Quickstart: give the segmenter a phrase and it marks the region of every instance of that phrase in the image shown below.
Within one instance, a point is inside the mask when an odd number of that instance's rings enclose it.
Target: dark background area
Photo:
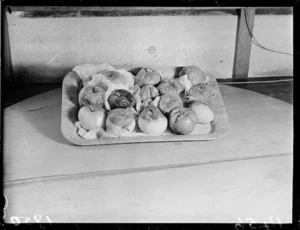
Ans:
[[[91,11],[80,11],[80,13],[77,11],[62,11],[58,12],[48,11],[27,11],[20,15],[22,17],[34,18],[37,17],[75,17],[79,15],[83,17],[102,16],[157,16],[166,15],[170,16],[177,15],[182,15],[180,16],[189,15],[237,15],[237,11],[234,9],[226,9],[222,10],[218,9],[213,10],[193,9],[161,9],[135,10],[129,10],[123,11],[115,10]],[[288,15],[293,14],[293,7],[283,7],[285,8],[279,7],[281,8],[266,8],[256,9],[256,15]]]
[[[172,0],[174,1],[166,0],[129,0],[125,1],[107,0],[54,0],[46,0],[42,1],[32,0],[3,0],[6,4],[15,5],[27,5],[32,6],[36,5],[51,6],[216,6],[220,7],[237,6],[266,6],[270,5],[275,6],[284,6],[295,5],[300,2],[296,0],[274,0],[270,1],[254,0],[196,0]]]

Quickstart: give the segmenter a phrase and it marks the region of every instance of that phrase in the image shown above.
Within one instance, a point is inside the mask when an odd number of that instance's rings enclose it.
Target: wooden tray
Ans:
[[[151,136],[143,133],[139,136],[129,137],[102,137],[95,140],[90,140],[84,139],[77,134],[77,129],[74,122],[78,121],[77,115],[79,110],[78,99],[79,87],[81,83],[81,79],[75,71],[70,71],[64,78],[62,88],[62,102],[61,125],[61,129],[64,136],[68,141],[76,145],[100,145],[109,144],[126,143],[149,142],[187,141],[192,141],[215,140],[224,136],[227,132],[229,128],[229,122],[227,114],[218,85],[214,77],[210,76],[210,79],[208,83],[208,88],[211,95],[209,99],[215,115],[214,120],[211,122],[212,130],[209,134],[198,134],[196,128],[190,135],[179,135],[171,134],[170,131],[158,136]],[[161,73],[163,78],[172,78],[177,75],[181,67],[166,68],[154,68]],[[130,67],[125,69],[130,70]]]

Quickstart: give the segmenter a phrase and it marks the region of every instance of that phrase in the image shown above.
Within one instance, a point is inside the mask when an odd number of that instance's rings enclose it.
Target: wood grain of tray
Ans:
[[[219,88],[215,78],[211,75],[208,84],[208,89],[210,93],[210,105],[211,105],[215,115],[214,120],[211,122],[212,130],[209,134],[200,134],[197,131],[197,126],[191,134],[187,135],[178,135],[172,134],[168,129],[164,134],[157,136],[152,136],[142,133],[139,135],[132,137],[103,137],[93,140],[84,139],[77,134],[77,129],[74,123],[78,120],[77,116],[79,108],[78,99],[78,95],[81,83],[81,79],[77,73],[71,70],[64,78],[62,88],[62,99],[61,122],[61,129],[64,136],[70,143],[77,145],[101,145],[110,144],[127,143],[150,142],[191,141],[215,140],[225,136],[230,126],[227,114]],[[173,78],[177,76],[181,67],[153,67],[160,72],[163,78]],[[134,68],[126,67],[127,70],[134,71]]]

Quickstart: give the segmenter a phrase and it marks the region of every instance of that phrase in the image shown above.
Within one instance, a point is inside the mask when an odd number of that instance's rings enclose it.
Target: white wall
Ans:
[[[264,46],[270,49],[289,53],[293,54],[293,16],[265,15],[261,15],[255,17],[254,31],[253,32],[256,39]],[[293,56],[285,55],[267,51],[260,48],[252,44],[249,73],[249,77],[280,76],[293,76]]]
[[[101,63],[105,62],[113,65],[152,66],[180,66],[195,64],[205,69],[217,78],[232,78],[232,73],[237,21],[237,17],[232,15],[178,16],[103,17],[63,18],[24,18],[8,15],[11,50],[13,69],[16,80],[20,82],[60,82],[65,74],[76,65],[86,63]],[[266,16],[255,16],[254,35],[264,45],[270,48],[287,52],[292,52],[292,16]],[[293,64],[292,57],[269,52],[253,46],[251,55],[249,77],[262,76],[273,76],[280,75],[291,76],[293,72]]]

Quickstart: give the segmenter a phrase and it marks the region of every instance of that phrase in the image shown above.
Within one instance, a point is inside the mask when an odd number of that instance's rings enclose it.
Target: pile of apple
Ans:
[[[139,135],[143,133],[147,135],[161,135],[169,128],[173,134],[182,135],[188,135],[194,130],[197,124],[209,124],[214,118],[214,113],[209,105],[209,95],[207,92],[208,76],[199,68],[193,65],[184,67],[177,78],[173,79],[164,79],[157,70],[150,68],[137,68],[139,70],[130,72],[124,69],[116,69],[108,64],[94,65],[86,64],[77,66],[73,70],[82,78],[82,85],[79,92],[78,99],[79,105],[78,120],[75,124],[78,129],[78,134],[85,139],[94,139],[105,136],[130,136]]]

